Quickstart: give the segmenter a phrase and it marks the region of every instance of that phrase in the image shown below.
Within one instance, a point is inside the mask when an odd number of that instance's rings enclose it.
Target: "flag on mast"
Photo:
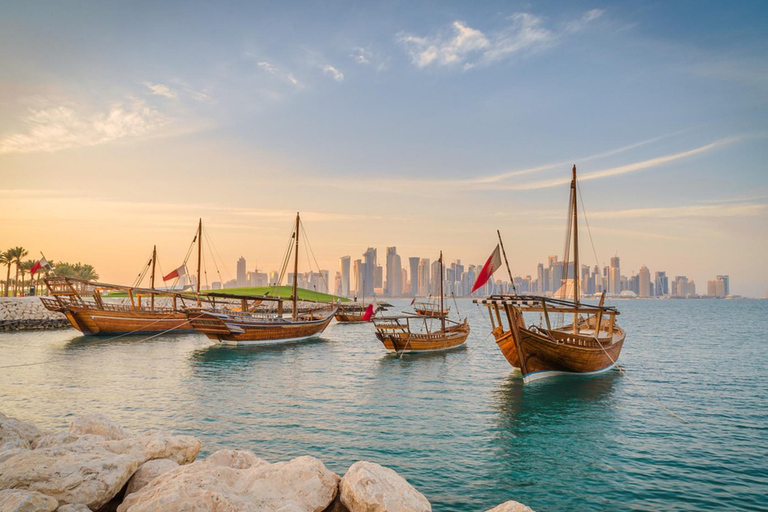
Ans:
[[[372,303],[367,306],[367,307],[362,318],[365,322],[371,321],[372,315],[373,317],[373,312],[374,308]]]
[[[471,291],[473,293],[482,286],[490,279],[494,272],[502,266],[502,263],[499,244],[498,243],[495,249],[487,261],[478,275]]]
[[[182,265],[163,277],[163,281],[166,281],[186,275],[186,269],[185,265]]]
[[[31,267],[30,272],[31,275],[34,275],[37,271],[46,266],[48,266],[48,264],[47,260],[43,257],[42,259],[38,261]]]

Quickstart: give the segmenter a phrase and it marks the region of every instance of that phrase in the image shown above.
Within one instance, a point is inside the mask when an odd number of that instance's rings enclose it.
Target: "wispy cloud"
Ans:
[[[723,146],[729,145],[741,139],[741,137],[727,137],[703,146],[686,151],[658,157],[607,169],[581,174],[579,178],[581,182],[631,173],[655,167],[668,163],[704,153]],[[570,182],[570,178],[566,177],[518,184],[493,184],[493,188],[499,190],[532,190],[560,186]]]
[[[119,139],[143,136],[155,132],[171,122],[166,116],[142,101],[135,100],[115,103],[107,111],[89,114],[72,105],[62,105],[38,109],[31,109],[22,121],[28,128],[25,132],[8,135],[0,140],[0,154],[43,152],[52,152],[70,148],[98,145]]]
[[[326,64],[322,68],[324,73],[332,77],[335,81],[339,82],[343,82],[344,78],[344,74],[332,65]]]
[[[485,65],[502,60],[514,55],[540,50],[556,44],[564,35],[582,30],[590,23],[602,15],[603,11],[597,9],[586,12],[580,19],[566,23],[559,32],[545,27],[543,19],[530,13],[517,13],[507,18],[509,25],[498,31],[487,34],[480,30],[470,27],[465,21],[455,20],[448,29],[434,36],[420,36],[402,32],[397,34],[396,40],[404,46],[413,64],[420,68],[431,66],[456,67],[466,70],[479,65]]]
[[[386,69],[388,65],[388,58],[384,58],[367,48],[357,47],[353,48],[352,52],[349,56],[352,61],[360,65],[373,67],[377,71],[382,71]]]
[[[179,95],[169,87],[163,84],[153,84],[149,82],[144,82],[144,85],[149,89],[152,94],[164,97],[170,99],[176,99]]]
[[[711,205],[697,205],[670,207],[645,208],[592,212],[589,216],[593,219],[605,218],[610,219],[620,218],[625,219],[633,218],[644,219],[655,218],[659,219],[666,218],[714,218],[737,217],[753,217],[766,215],[768,211],[768,204],[762,203],[754,203],[740,204],[724,203]]]
[[[280,78],[286,81],[292,85],[298,88],[302,88],[303,84],[297,79],[293,73],[280,68],[266,61],[259,61],[257,64],[258,67],[264,71],[270,74]]]

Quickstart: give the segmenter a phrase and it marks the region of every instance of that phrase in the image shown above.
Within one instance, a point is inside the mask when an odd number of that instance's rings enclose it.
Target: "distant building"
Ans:
[[[418,278],[419,274],[419,268],[420,258],[416,257],[410,257],[409,260],[410,286],[410,296],[413,297],[418,296],[419,282]]]
[[[386,247],[386,275],[387,273],[384,295],[391,297],[398,297],[402,295],[402,268],[401,259],[397,252],[396,247]]]
[[[618,256],[610,258],[610,264],[608,280],[608,292],[614,294],[619,294],[622,290],[621,283],[620,262],[620,258]]]
[[[669,287],[668,278],[664,271],[656,271],[654,280],[655,296],[664,296],[669,295]]]
[[[339,259],[341,288],[338,294],[347,298],[350,294],[350,263],[351,259],[350,256],[344,256]]]
[[[638,295],[641,297],[651,297],[651,287],[650,272],[647,266],[643,265],[640,269],[638,276],[639,280],[639,288]]]
[[[729,275],[719,275],[716,277],[717,289],[716,287],[717,292],[717,296],[722,297],[726,297],[730,295]]]
[[[375,273],[377,265],[377,249],[369,247],[363,254],[364,266],[364,291],[366,296],[373,296],[373,290],[376,284],[375,279]]]
[[[418,294],[424,296],[430,295],[430,260],[427,258],[423,258],[419,260],[418,269]]]
[[[246,266],[246,262],[245,258],[241,256],[237,262],[237,268],[236,287],[243,287],[247,286]]]

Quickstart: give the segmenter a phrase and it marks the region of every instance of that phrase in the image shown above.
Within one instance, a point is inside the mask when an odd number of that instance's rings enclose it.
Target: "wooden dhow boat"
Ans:
[[[349,303],[340,303],[334,316],[338,323],[358,323],[369,322],[378,313],[385,310],[385,306],[381,304],[367,304],[364,302],[353,302]],[[366,312],[369,306],[371,307],[371,319],[365,319]]]
[[[415,301],[413,306],[416,314],[420,316],[431,317],[440,317],[447,316],[450,311],[450,307],[443,309],[442,301],[436,299],[434,300],[429,300]]]
[[[470,328],[466,318],[461,322],[449,320],[446,314],[438,315],[429,315],[405,314],[403,315],[377,317],[373,319],[377,337],[387,350],[400,354],[406,353],[433,352],[450,350],[464,345],[470,332]],[[439,311],[446,311],[443,305],[443,279],[441,279],[439,304]],[[441,277],[443,272],[442,251],[439,260]]]
[[[563,373],[594,374],[609,370],[615,366],[625,339],[625,331],[615,323],[619,312],[616,308],[604,305],[605,291],[602,295],[598,305],[584,304],[580,299],[576,168],[574,165],[570,191],[569,220],[569,234],[566,245],[566,270],[571,234],[573,235],[574,265],[573,285],[562,289],[572,288],[573,301],[534,295],[496,295],[473,301],[488,308],[494,336],[499,347],[507,360],[522,376],[526,383],[542,378]],[[567,318],[573,318],[567,323],[563,322]]]
[[[314,337],[322,333],[333,318],[338,306],[326,303],[318,308],[300,311],[298,295],[298,261],[300,230],[300,217],[297,212],[295,229],[292,235],[293,240],[294,262],[292,293],[290,299],[265,296],[234,296],[220,294],[224,297],[242,300],[243,304],[239,311],[234,311],[228,308],[207,307],[191,307],[186,309],[187,318],[194,329],[198,332],[205,334],[208,338],[224,344],[239,345],[268,345],[294,342]],[[274,304],[275,308],[267,311],[249,307],[249,301],[260,301]],[[286,312],[284,306],[286,302],[290,302],[290,311]]]
[[[155,246],[148,265],[144,267],[144,273],[151,265],[150,288],[109,284],[57,276],[49,276],[44,279],[49,291],[50,297],[42,297],[41,301],[48,310],[63,313],[73,327],[88,336],[110,336],[126,334],[156,334],[166,332],[194,332],[183,309],[192,301],[199,302],[202,225],[201,219],[192,245],[197,241],[198,251],[197,280],[195,294],[155,289],[155,271],[157,259],[157,252]],[[122,296],[121,300],[116,301],[109,297],[109,294]]]

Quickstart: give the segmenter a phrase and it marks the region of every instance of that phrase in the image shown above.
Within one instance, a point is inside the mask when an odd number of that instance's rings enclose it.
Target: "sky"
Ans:
[[[399,255],[435,259],[441,249],[447,261],[482,264],[496,245],[496,229],[501,229],[514,275],[535,274],[537,263],[563,251],[571,166],[577,165],[588,231],[582,223],[581,262],[602,267],[616,254],[627,277],[644,266],[695,280],[699,294],[717,274],[730,274],[732,293],[762,298],[768,294],[768,51],[768,4],[762,1],[560,2],[286,2],[0,1],[0,247],[25,246],[35,258],[41,251],[51,260],[93,263],[104,282],[131,283],[157,244],[161,267],[167,272],[183,261],[200,217],[218,258],[225,263],[224,278],[234,274],[237,257],[245,256],[249,269],[278,270],[298,210],[320,267],[336,272],[340,255],[359,259],[367,247],[397,246]]]

